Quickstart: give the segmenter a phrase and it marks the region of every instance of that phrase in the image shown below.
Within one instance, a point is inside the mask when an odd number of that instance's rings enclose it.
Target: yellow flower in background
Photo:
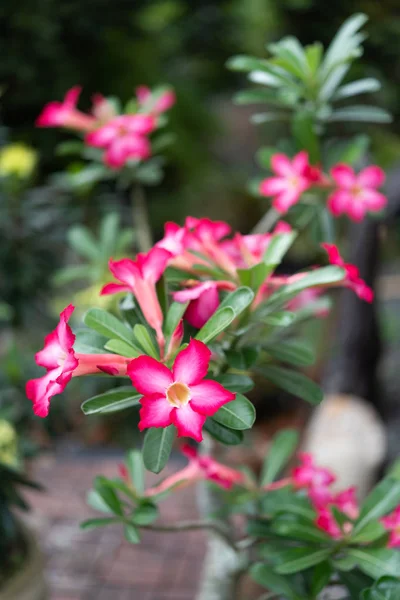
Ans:
[[[22,143],[15,143],[5,146],[0,152],[0,176],[15,176],[21,178],[27,178],[32,174],[37,162],[37,152],[30,147]]]
[[[14,428],[8,421],[1,419],[0,422],[0,463],[2,463],[14,467],[18,467],[19,460],[18,459],[17,436],[16,432]]]

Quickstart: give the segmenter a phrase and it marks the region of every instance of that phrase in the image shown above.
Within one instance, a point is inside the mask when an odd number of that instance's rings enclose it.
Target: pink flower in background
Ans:
[[[112,260],[109,261],[109,267],[111,272],[120,283],[110,283],[105,285],[101,291],[101,295],[113,294],[121,292],[132,292],[134,295],[148,323],[157,332],[157,339],[162,351],[164,343],[164,336],[162,331],[163,315],[157,296],[155,284],[160,279],[164,272],[172,255],[165,249],[155,247],[146,254],[138,254],[135,261],[130,259],[124,259],[116,261]]]
[[[329,508],[317,509],[317,517],[315,523],[318,527],[334,539],[340,539],[342,536],[342,532],[330,509]]]
[[[87,134],[85,140],[88,145],[105,149],[104,162],[112,168],[120,168],[124,166],[128,160],[145,160],[151,155],[151,148],[150,143],[146,136],[154,130],[156,124],[153,116],[142,114],[137,114],[133,115],[121,115],[113,118],[101,127]]]
[[[292,474],[293,482],[296,488],[323,488],[332,484],[335,480],[335,476],[327,469],[316,466],[312,455],[307,453],[299,453],[300,465],[293,469]]]
[[[260,193],[265,196],[270,196],[274,197],[273,206],[279,213],[284,214],[288,211],[291,206],[297,203],[303,192],[310,188],[316,181],[319,170],[315,167],[311,168],[309,161],[307,152],[301,150],[291,161],[285,154],[275,154],[271,159],[271,167],[276,176],[263,180],[260,185]]]
[[[117,116],[114,104],[101,94],[98,93],[93,95],[92,100],[93,105],[92,109],[92,113],[96,120],[96,125],[99,126],[106,123]]]
[[[385,517],[383,517],[380,521],[387,531],[391,532],[390,533],[388,545],[389,548],[400,548],[400,506],[398,506],[393,512]]]
[[[316,525],[327,533],[332,537],[336,539],[341,538],[343,534],[349,533],[352,529],[353,525],[351,521],[357,518],[359,514],[359,508],[356,496],[356,490],[353,486],[335,495],[326,487],[320,487],[322,488],[310,489],[308,493],[310,499],[317,513]],[[332,507],[336,507],[341,512],[349,518],[349,522],[345,522],[341,529],[334,516],[332,511]]]
[[[127,371],[128,358],[114,354],[84,354],[76,353],[73,348],[75,337],[68,323],[74,309],[73,305],[69,305],[60,313],[60,320],[55,330],[46,336],[43,349],[36,354],[35,359],[38,365],[46,368],[47,373],[40,378],[29,380],[26,385],[26,395],[33,403],[33,408],[36,415],[43,417],[48,415],[50,400],[53,396],[61,393],[65,388],[72,377],[77,376],[102,372],[114,375],[125,375]]]
[[[219,306],[219,290],[227,290],[231,291],[236,289],[236,285],[229,281],[207,281],[203,282],[194,282],[193,287],[173,293],[174,300],[181,303],[190,302],[185,314],[185,318],[188,323],[199,329],[206,323]]]
[[[276,234],[287,233],[292,230],[291,226],[283,221],[279,221],[273,232],[269,233],[243,235],[237,232],[232,240],[224,240],[221,244],[221,248],[226,252],[239,268],[247,268],[259,263],[262,259],[271,241]]]
[[[136,88],[136,94],[139,104],[143,109],[148,111],[157,115],[167,111],[176,103],[176,96],[173,90],[169,89],[160,94],[155,94],[146,86],[143,85]]]
[[[77,110],[76,106],[81,90],[81,86],[75,86],[68,91],[65,96],[63,102],[54,101],[47,104],[42,111],[36,121],[36,125],[40,127],[64,127],[81,131],[89,131],[96,126],[96,119]]]
[[[199,442],[202,440],[202,428],[207,417],[215,414],[221,406],[235,399],[235,395],[214,381],[206,379],[211,353],[205,344],[192,338],[187,348],[180,352],[175,359],[172,371],[156,360],[147,356],[141,356],[132,360],[128,367],[128,374],[139,393],[144,395],[140,400],[141,406],[139,427],[140,431],[152,427],[167,427],[172,424],[176,426],[178,433],[178,437],[184,436],[192,438]]]
[[[345,263],[336,246],[332,244],[324,243],[320,245],[325,249],[328,254],[329,262],[334,265],[336,265],[344,269],[346,274],[345,275],[344,286],[353,290],[359,298],[367,302],[372,302],[374,297],[374,291],[360,277],[358,268],[354,265]]]
[[[328,198],[328,207],[331,213],[336,217],[346,213],[353,221],[361,221],[367,212],[372,212],[381,211],[387,205],[387,199],[382,193],[378,192],[376,188],[380,187],[385,181],[385,175],[382,169],[377,166],[370,166],[365,168],[357,176],[350,166],[343,164],[339,164],[332,168],[331,175],[338,187]]]

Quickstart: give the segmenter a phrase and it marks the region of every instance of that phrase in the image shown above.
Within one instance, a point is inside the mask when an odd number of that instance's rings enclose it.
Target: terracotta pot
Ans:
[[[24,535],[28,546],[27,556],[21,569],[14,574],[0,590],[0,600],[48,600],[48,595],[43,572],[43,559],[41,553],[34,537],[30,530],[23,526]]]

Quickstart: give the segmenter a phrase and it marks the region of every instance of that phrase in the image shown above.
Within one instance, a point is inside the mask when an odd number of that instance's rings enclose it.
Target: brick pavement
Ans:
[[[85,497],[95,475],[117,476],[117,465],[121,458],[94,454],[62,453],[44,455],[36,459],[32,465],[31,476],[46,487],[46,493],[29,492],[28,497],[32,510],[28,520],[36,532],[46,560],[46,575],[50,590],[50,600],[194,600],[205,546],[205,538],[203,532],[190,532],[157,534],[153,532],[144,532],[141,545],[133,546],[123,540],[122,530],[114,526],[88,531],[79,530],[79,523],[88,518],[99,515],[86,506]],[[190,488],[176,493],[162,502],[161,514],[164,522],[172,522],[177,519],[189,519],[197,517],[195,489]],[[180,465],[174,464],[171,471],[175,470]],[[149,474],[150,483],[155,478]]]

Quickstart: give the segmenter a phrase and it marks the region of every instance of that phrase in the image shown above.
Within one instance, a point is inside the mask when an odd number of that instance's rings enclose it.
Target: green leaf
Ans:
[[[204,428],[213,438],[222,443],[226,445],[237,445],[242,443],[243,439],[243,435],[242,431],[229,429],[217,422],[212,418],[208,418],[204,424]]]
[[[74,344],[74,350],[76,353],[89,354],[104,354],[105,346],[108,338],[101,335],[94,331],[90,330],[81,329],[81,330],[76,331],[76,338]]]
[[[83,402],[81,406],[82,411],[87,415],[91,414],[109,412],[114,412],[139,405],[139,400],[141,397],[131,385],[110,390],[101,394],[95,396]]]
[[[385,548],[356,548],[346,550],[346,556],[356,564],[367,575],[376,579],[385,575],[397,577],[400,571],[400,554],[398,550]]]
[[[375,521],[393,510],[400,502],[400,481],[389,478],[386,478],[379,483],[366,498],[361,507],[359,516],[354,525],[352,535],[357,536],[371,521]]]
[[[268,265],[275,267],[281,263],[283,258],[286,254],[288,250],[293,243],[297,236],[297,232],[293,231],[286,233],[281,233],[273,236],[264,254],[263,258],[263,262]]]
[[[294,323],[297,317],[296,313],[288,311],[282,311],[278,312],[275,312],[268,315],[262,319],[262,322],[270,326],[275,327],[288,327]]]
[[[96,477],[94,483],[94,489],[104,502],[110,509],[114,513],[119,516],[123,516],[123,511],[120,499],[114,490],[108,485],[107,480],[103,477]]]
[[[263,349],[270,355],[280,361],[296,366],[308,366],[313,364],[315,360],[315,356],[313,351],[304,341],[298,340],[288,340],[286,341],[281,341],[275,344],[263,344]],[[270,317],[274,317],[273,313]]]
[[[272,272],[273,268],[269,265],[267,265],[261,262],[247,269],[238,269],[237,271],[239,278],[241,284],[250,288],[255,292],[257,292],[266,279],[268,275]]]
[[[206,344],[210,342],[229,326],[236,317],[235,311],[230,307],[221,308],[220,306],[217,311],[213,314],[204,326],[200,329],[195,338]]]
[[[242,105],[245,104],[270,104],[276,106],[281,106],[282,102],[277,94],[273,91],[262,89],[252,89],[238,92],[234,95],[233,100],[234,104]]]
[[[141,451],[135,450],[130,450],[127,454],[126,460],[126,464],[130,475],[131,480],[136,491],[141,497],[144,494],[145,488],[145,480],[144,467],[142,455]]]
[[[377,79],[373,78],[365,78],[360,80],[354,81],[343,86],[338,89],[334,96],[334,100],[344,99],[345,98],[360,94],[367,93],[375,92],[381,89],[381,84]]]
[[[369,18],[364,14],[361,13],[353,15],[345,21],[338,31],[327,49],[322,66],[322,70],[325,75],[329,73],[333,66],[349,57],[349,52],[355,47],[355,43],[359,38],[355,37],[355,35],[358,31],[366,22]]]
[[[308,111],[305,110],[301,111],[297,111],[294,115],[292,121],[292,133],[296,142],[298,151],[303,149],[307,151],[309,155],[311,163],[317,163],[320,159],[320,149],[319,140],[315,128],[315,116]]]
[[[58,156],[63,156],[80,155],[84,148],[84,144],[82,141],[74,140],[69,140],[61,143],[57,145],[55,153]]]
[[[119,340],[112,339],[107,342],[104,346],[105,349],[122,356],[129,358],[134,358],[139,356],[143,354],[142,350],[136,347],[123,341]]]
[[[85,315],[83,320],[88,327],[109,338],[110,339],[119,339],[134,347],[132,331],[120,321],[120,320],[110,313],[100,308],[91,308]]]
[[[364,590],[361,596],[361,600],[399,600],[400,596],[400,581],[398,578],[390,577],[384,577],[375,582],[371,588]]]
[[[252,379],[246,375],[242,375],[231,373],[227,373],[213,378],[227,389],[233,392],[245,393],[249,391],[254,387],[254,383]]]
[[[332,575],[332,568],[329,562],[323,562],[314,567],[311,585],[311,593],[313,598],[318,596],[324,589],[329,583]]]
[[[234,71],[241,71],[245,72],[262,69],[264,68],[268,68],[268,63],[264,60],[259,59],[251,56],[243,55],[237,55],[229,59],[226,64],[227,68]]]
[[[236,317],[240,315],[252,302],[254,298],[254,292],[249,287],[240,287],[226,296],[219,306],[219,310],[223,309],[227,307],[231,308],[234,312]]]
[[[88,228],[80,225],[76,225],[69,229],[67,236],[68,241],[72,248],[80,255],[92,262],[96,263],[99,258],[99,248],[94,237]]]
[[[240,394],[236,394],[236,399],[222,406],[213,417],[214,420],[230,429],[239,430],[245,430],[251,428],[254,423],[256,415],[254,405],[246,398]]]
[[[371,577],[369,577],[356,568],[354,568],[350,571],[339,571],[339,577],[341,581],[347,588],[350,594],[351,600],[360,600],[361,591],[367,587],[371,586],[373,582]]]
[[[293,540],[297,540],[316,543],[319,544],[323,543],[327,544],[332,543],[331,538],[313,523],[296,515],[286,514],[279,514],[274,517],[272,524],[272,531],[278,535]]]
[[[250,576],[260,585],[277,594],[281,595],[291,600],[300,600],[300,596],[298,596],[295,589],[291,585],[287,577],[283,577],[274,572],[271,566],[261,563],[256,563],[250,567]]]
[[[286,429],[288,430],[283,430],[274,436],[273,440],[263,464],[262,472],[259,485],[264,486],[274,481],[279,474],[285,467],[293,454],[299,442],[299,434],[294,430]]]
[[[311,45],[305,46],[305,52],[306,58],[309,69],[312,75],[316,74],[320,66],[323,53],[323,46],[320,42],[316,42]]]
[[[325,561],[329,558],[333,551],[331,548],[321,549],[316,550],[313,546],[309,548],[295,548],[287,551],[282,558],[282,564],[279,564],[275,569],[278,574],[290,574],[299,572]]]
[[[113,517],[108,517],[110,518],[97,518],[89,519],[81,523],[80,527],[85,530],[89,530],[108,525],[118,523],[119,521],[118,519]]]
[[[160,473],[165,466],[171,453],[173,443],[176,433],[174,425],[170,425],[169,427],[163,428],[150,428],[145,435],[143,447],[143,462],[146,469],[156,474]]]
[[[285,368],[274,366],[264,366],[262,367],[257,367],[257,371],[261,373],[264,377],[278,387],[288,392],[293,395],[301,398],[312,404],[319,404],[323,398],[323,391],[317,384],[302,374]]]
[[[267,113],[257,113],[250,116],[250,122],[256,125],[260,124],[267,123],[284,120],[288,120],[289,116],[288,112],[278,111],[270,111]]]
[[[106,503],[98,492],[92,489],[88,492],[86,500],[88,505],[95,510],[101,512],[108,513],[112,512],[110,508],[107,503]]]
[[[157,519],[158,515],[158,510],[157,506],[149,502],[147,502],[142,504],[136,509],[134,513],[131,517],[134,524],[138,526],[144,526],[148,525],[152,523]]]
[[[73,282],[77,280],[83,279],[87,281],[91,277],[93,270],[91,265],[85,264],[75,265],[63,268],[57,271],[52,280],[53,284],[57,286],[61,286]]]
[[[262,147],[257,151],[256,155],[256,159],[259,165],[263,168],[270,170],[271,168],[271,158],[280,151],[274,147]]]
[[[159,359],[159,352],[158,352],[152,337],[147,329],[144,325],[140,324],[136,324],[133,329],[133,334],[136,340],[139,344],[146,354],[156,359]]]
[[[140,538],[139,533],[137,529],[134,525],[130,524],[128,524],[124,526],[124,534],[125,538],[128,542],[133,544],[137,544],[140,542]]]
[[[333,111],[327,120],[331,122],[352,121],[371,123],[391,123],[393,119],[391,115],[385,110],[379,107],[363,105],[353,105]]]
[[[100,225],[99,232],[100,248],[103,256],[105,260],[114,254],[115,245],[118,237],[118,233],[120,222],[120,215],[116,212],[111,212],[106,215],[103,218]]]
[[[164,326],[164,332],[167,338],[171,336],[174,332],[179,323],[182,319],[188,305],[188,303],[183,303],[173,302],[170,306],[167,313]]]
[[[351,541],[355,543],[360,544],[369,543],[375,541],[385,535],[386,531],[382,524],[378,521],[373,520],[363,527],[361,531],[351,536]]]

